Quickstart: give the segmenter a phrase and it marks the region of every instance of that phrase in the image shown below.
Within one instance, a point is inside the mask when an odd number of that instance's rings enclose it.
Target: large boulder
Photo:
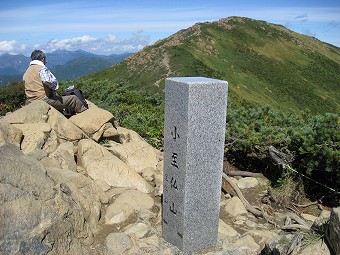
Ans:
[[[53,160],[57,161],[61,167],[61,168],[70,170],[77,171],[77,167],[74,156],[74,146],[72,142],[65,142],[61,144],[60,144],[56,150],[49,155],[49,157]]]
[[[43,122],[38,122],[36,123],[18,124],[14,124],[12,125],[19,129],[23,132],[23,139],[21,143],[21,150],[26,154],[36,149],[42,149],[48,138],[51,131],[51,127],[47,123]]]
[[[101,137],[105,130],[109,128],[106,124],[114,121],[114,116],[108,111],[98,107],[91,103],[89,103],[89,109],[79,114],[72,116],[69,120],[75,125],[85,132],[89,137],[94,138],[94,140],[98,141]],[[100,133],[99,134],[96,132],[100,131]]]
[[[102,191],[98,187],[93,180],[79,173],[66,169],[61,169],[51,168],[47,169],[47,173],[56,184],[56,185],[61,187],[62,191],[68,196],[67,201],[71,203],[75,210],[74,216],[80,217],[75,221],[78,233],[82,233],[82,236],[79,236],[83,241],[88,244],[92,242],[93,233],[97,231],[101,208],[100,198]]]
[[[2,118],[11,124],[15,124],[19,128],[26,134],[24,140],[31,139],[35,139],[35,134],[31,132],[40,133],[40,137],[42,131],[45,142],[49,140],[49,132],[53,130],[59,141],[60,144],[64,141],[76,141],[87,137],[85,133],[64,116],[64,115],[54,108],[42,100],[37,100],[21,108],[14,112]],[[41,138],[37,141],[27,141],[27,148],[26,152],[31,151],[31,147],[35,144],[41,144]],[[39,130],[33,130],[35,126]],[[53,138],[54,142],[57,139]],[[40,130],[41,132],[37,132]]]
[[[340,207],[336,207],[338,208],[333,208],[330,216],[329,225],[326,234],[326,238],[329,245],[334,254],[340,254]]]
[[[146,182],[143,178],[130,167],[128,165],[108,151],[107,149],[93,141],[89,139],[84,139],[78,142],[78,159],[79,163],[83,166],[87,173],[94,181],[99,179],[105,182],[110,186],[115,187],[125,187],[133,189],[137,189],[143,192],[148,193],[153,192],[153,187]]]
[[[157,165],[158,161],[158,156],[157,150],[150,145],[144,140],[138,140],[122,144],[110,142],[111,146],[107,148],[116,156],[128,165],[138,173],[141,173],[143,169],[150,167],[155,169]]]
[[[231,216],[236,217],[237,215],[246,214],[247,214],[247,211],[244,206],[241,200],[237,197],[232,197],[231,199],[227,200],[226,204],[224,208],[224,211],[231,215]]]
[[[118,141],[118,142],[122,144],[135,141],[139,141],[144,140],[138,133],[132,130],[121,127],[117,127],[117,130],[119,134]]]
[[[51,106],[42,100],[37,100],[5,116],[4,119],[8,121],[9,123],[14,124],[36,123],[42,122],[46,122],[49,117],[48,115],[51,108]]]
[[[49,113],[49,117],[47,121],[47,122],[56,133],[58,138],[59,139],[63,141],[77,141],[81,139],[86,138],[87,136],[80,128],[75,125],[61,113],[52,107],[51,106]]]
[[[118,196],[114,202],[106,208],[105,219],[105,224],[117,224],[123,222],[128,219],[131,215],[140,211],[146,210],[150,210],[154,205],[154,201],[149,195],[137,190],[127,190]]]
[[[95,227],[95,222],[99,217],[98,203],[94,192],[88,190],[80,191],[80,187],[89,187],[90,180],[86,181],[78,175],[63,174],[60,169],[53,172],[60,172],[53,175],[50,171],[49,174],[54,176],[54,180],[48,176],[46,170],[41,163],[32,157],[25,155],[13,144],[0,145],[0,160],[1,164],[0,181],[0,254],[82,254],[82,243],[91,241]],[[88,199],[82,198],[85,194],[94,198]],[[62,176],[57,180],[58,175]]]
[[[16,145],[19,149],[20,147],[20,143],[22,138],[23,132],[19,129],[14,126],[4,119],[0,119],[0,145],[3,144],[10,143]]]

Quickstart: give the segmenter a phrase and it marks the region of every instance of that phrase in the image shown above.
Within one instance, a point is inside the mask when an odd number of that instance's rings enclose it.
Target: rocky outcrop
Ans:
[[[331,249],[334,253],[335,254],[340,254],[340,207],[336,207],[338,208],[333,208],[332,212],[331,212],[329,224],[327,231],[326,236],[327,241]]]
[[[133,189],[137,189],[147,193],[151,192],[153,189],[145,180],[124,162],[116,156],[111,153],[104,147],[99,145],[92,140],[88,139],[84,139],[79,142],[78,147],[79,162],[84,168],[88,176],[95,180],[99,179],[105,182],[110,186],[119,187],[127,187]]]
[[[0,254],[87,254],[91,255],[104,254],[182,254],[179,250],[162,239],[162,214],[161,197],[163,190],[163,153],[150,146],[137,132],[121,127],[115,127],[113,115],[89,102],[90,108],[86,111],[67,119],[59,112],[42,101],[36,101],[12,113],[0,118]],[[296,239],[294,235],[284,232],[262,219],[256,217],[249,213],[238,197],[227,194],[221,196],[217,245],[199,254],[213,255],[220,254],[281,254],[275,252],[286,249],[282,243],[288,244]],[[339,234],[339,214],[336,208],[331,216],[332,222],[329,228],[329,242],[333,244],[334,252],[338,252]],[[242,191],[251,190],[266,182],[259,178],[232,178]],[[319,245],[304,249],[301,254],[328,254],[328,247]],[[330,217],[324,210],[319,217],[306,214],[300,216],[311,223]]]
[[[123,188],[133,192],[139,191],[142,196],[153,191],[153,187],[138,173],[121,159],[129,153],[128,149],[121,153],[113,153],[96,142],[103,137],[127,144],[133,140],[144,141],[139,135],[131,130],[121,128],[121,136],[114,126],[112,114],[91,104],[90,109],[69,119],[65,118],[62,114],[42,101],[36,101],[12,113],[0,118],[0,160],[1,164],[0,183],[0,254],[84,254],[83,247],[92,243],[94,235],[98,232],[99,222],[103,210],[102,205],[109,202],[109,198],[103,191],[115,188]],[[132,207],[132,213],[138,213],[136,208]],[[145,142],[144,146],[154,149]],[[149,202],[153,204],[153,199],[149,197]],[[156,155],[152,162],[157,162]]]
[[[7,144],[0,147],[1,168],[0,175],[0,241],[0,254],[82,254],[82,245],[92,243],[93,235],[96,230],[100,214],[100,204],[95,186],[92,180],[70,170],[52,169],[46,170],[42,164],[34,158],[23,154],[15,145]]]
[[[0,120],[0,145],[8,143],[13,144],[19,148],[20,148],[20,144],[23,133],[21,130],[9,124],[6,120],[2,120],[1,122]]]

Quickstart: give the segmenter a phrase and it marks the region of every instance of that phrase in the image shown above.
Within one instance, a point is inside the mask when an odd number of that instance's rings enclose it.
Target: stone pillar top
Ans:
[[[227,81],[210,78],[202,77],[170,77],[166,79],[169,80],[171,80],[179,82],[192,83],[198,84],[207,83],[215,83],[215,82],[228,84],[228,82]]]

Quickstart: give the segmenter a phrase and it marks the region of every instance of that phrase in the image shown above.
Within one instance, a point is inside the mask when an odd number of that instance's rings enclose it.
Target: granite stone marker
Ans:
[[[176,246],[186,254],[190,254],[215,245],[217,241],[220,196],[222,177],[225,134],[228,82],[219,80],[201,77],[179,77],[166,79],[165,96],[164,147],[163,205],[163,239]]]

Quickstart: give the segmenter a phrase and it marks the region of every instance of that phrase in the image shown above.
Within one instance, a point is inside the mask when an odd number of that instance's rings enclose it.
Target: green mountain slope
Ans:
[[[213,22],[198,23],[167,38],[159,41],[130,56],[124,61],[112,67],[81,78],[81,83],[85,84],[83,90],[88,90],[89,94],[98,100],[109,100],[108,96],[115,88],[124,87],[139,91],[151,91],[163,93],[165,78],[177,76],[201,76],[225,80],[229,81],[229,94],[232,104],[236,105],[243,100],[255,103],[260,105],[269,104],[275,109],[286,111],[291,110],[309,110],[313,113],[340,112],[340,49],[311,37],[305,36],[291,31],[282,26],[247,18],[231,17]],[[92,93],[95,82],[99,82],[102,93]],[[100,94],[105,95],[102,99]]]
[[[55,76],[58,77],[58,81],[63,81],[77,78],[93,72],[107,68],[112,66],[112,65],[121,61],[125,58],[131,54],[127,53],[121,54],[119,55],[101,56],[88,53],[90,55],[89,57],[85,56],[75,58],[63,64],[52,66],[50,69]],[[84,51],[79,51],[82,52]]]
[[[57,65],[50,68],[50,69],[55,76],[61,81],[78,78],[79,77],[87,74],[93,72],[110,67],[113,63],[113,61],[106,60],[96,57],[98,58],[92,57],[80,57],[70,61],[65,64],[61,65]]]

